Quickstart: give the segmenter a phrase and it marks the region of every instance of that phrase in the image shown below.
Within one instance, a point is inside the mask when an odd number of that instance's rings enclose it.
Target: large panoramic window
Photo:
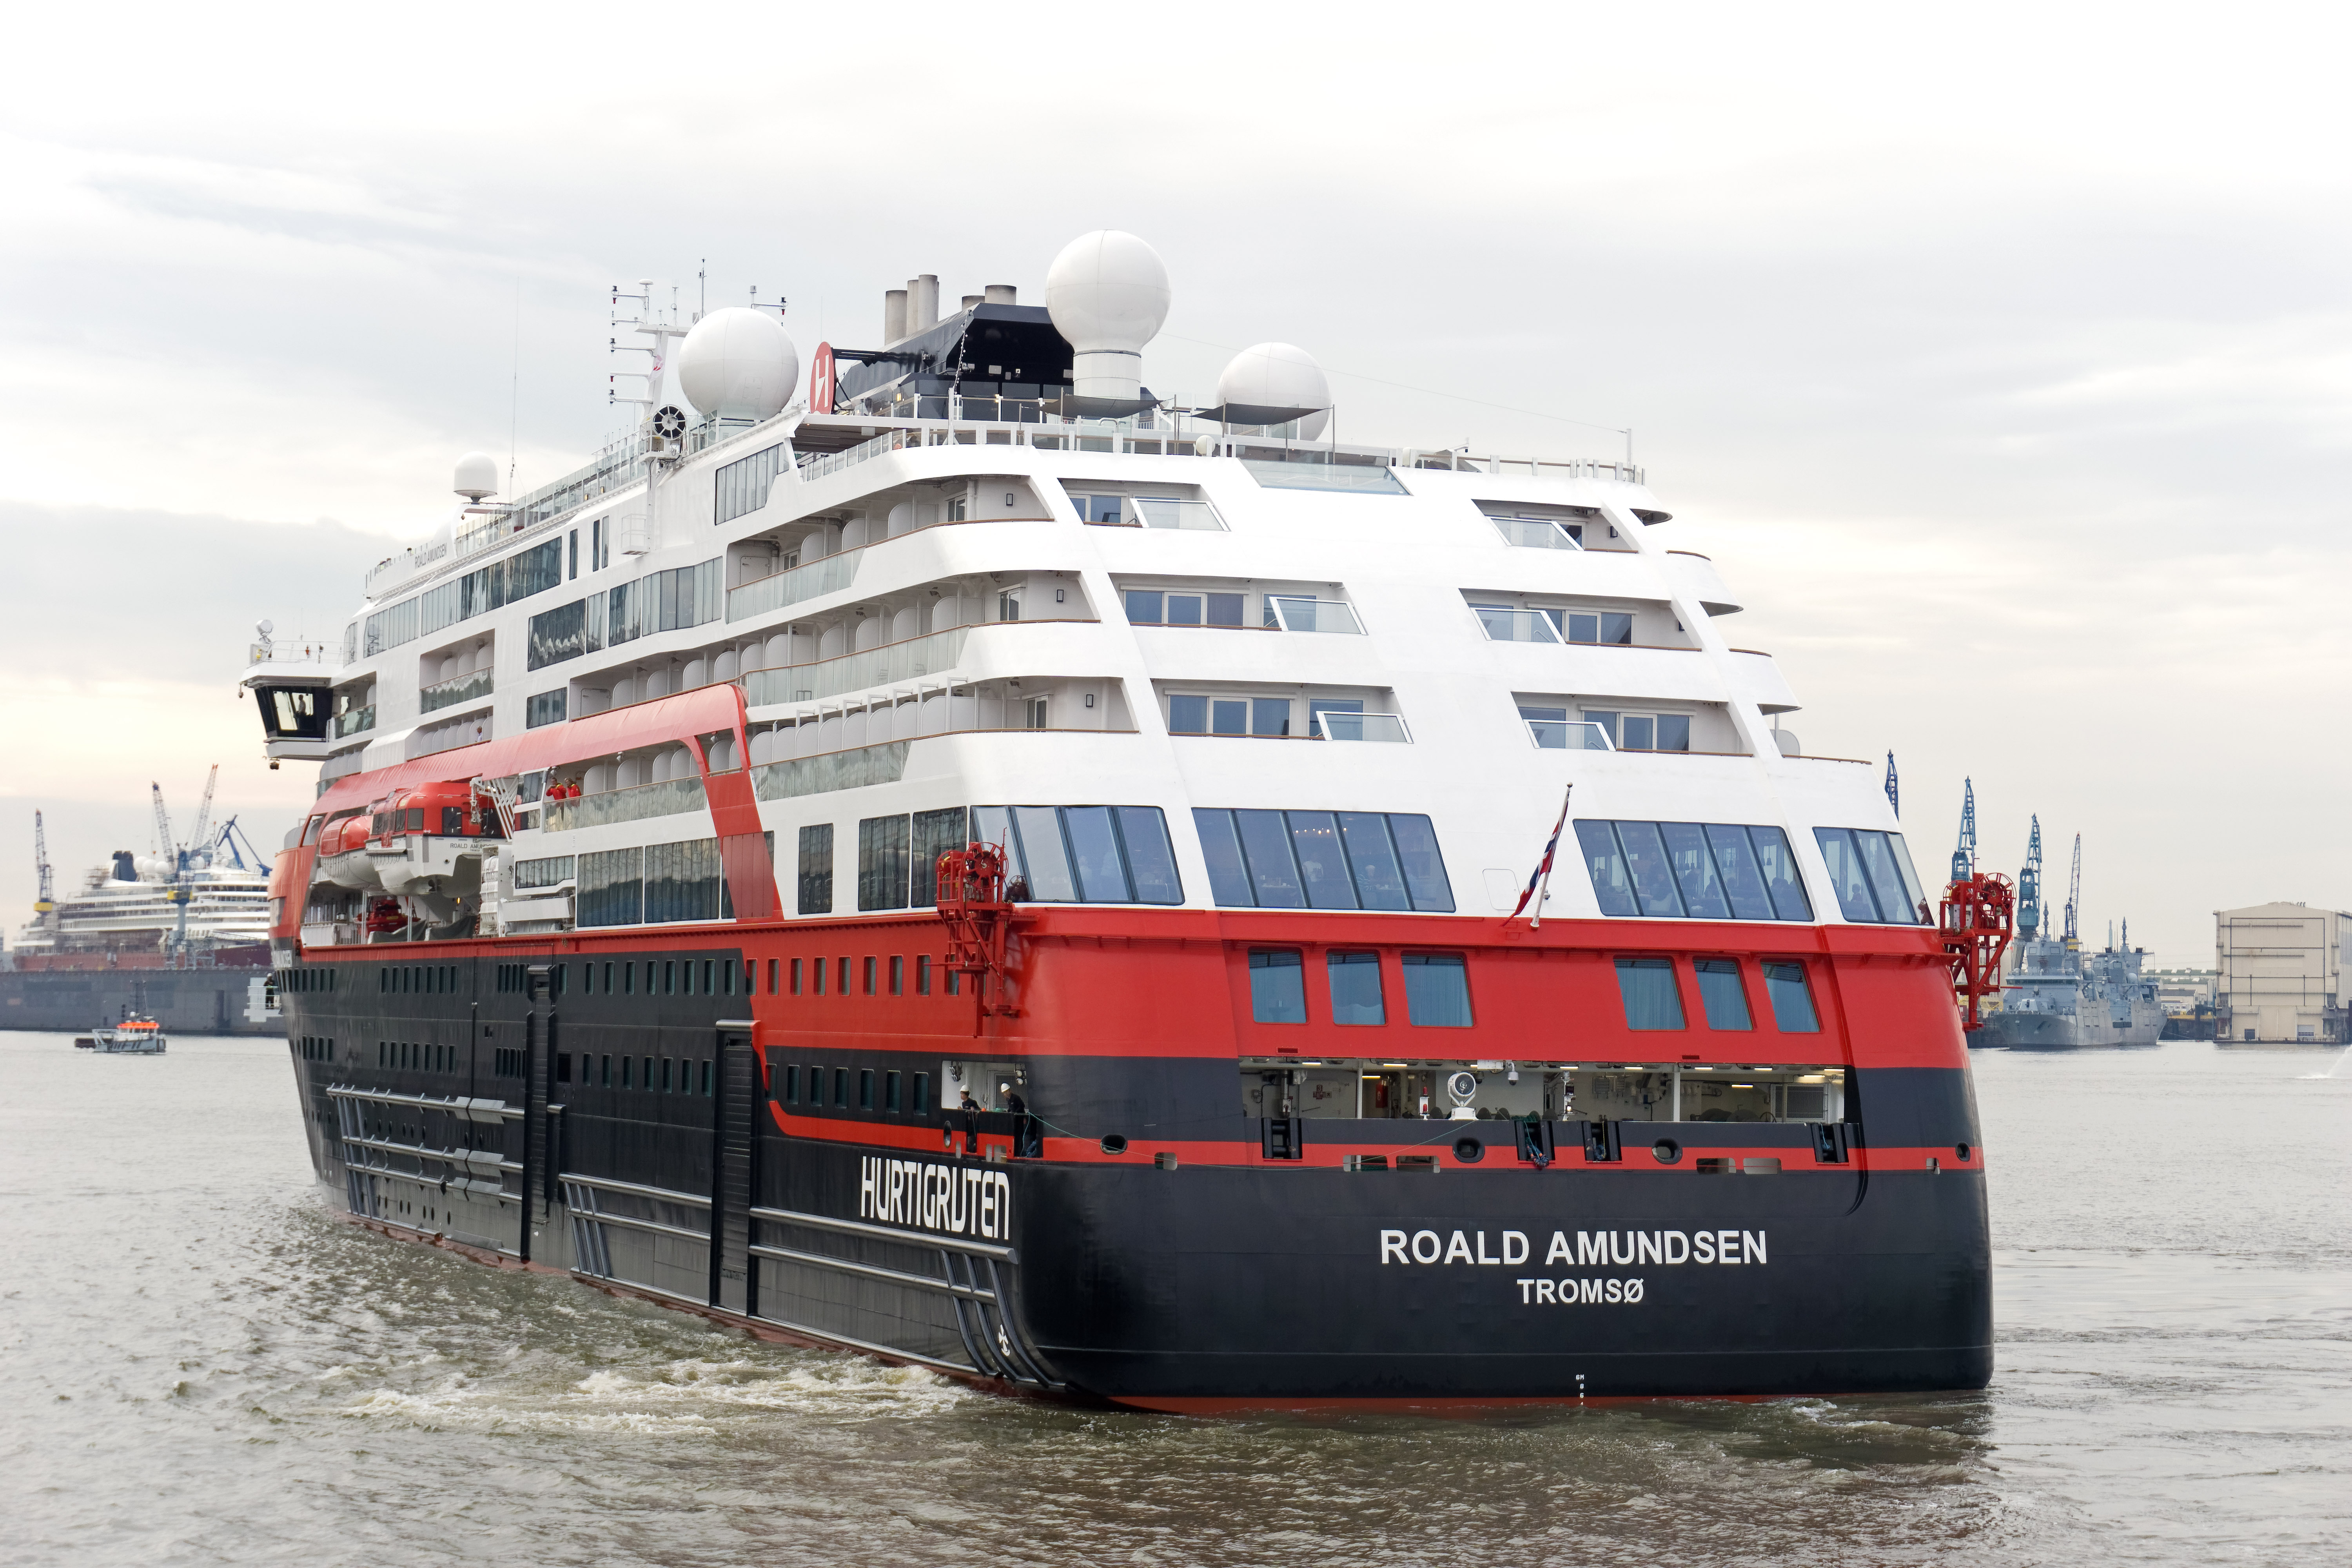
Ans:
[[[1579,819],[1574,826],[1602,914],[1616,917],[1810,921],[1814,918],[1785,834],[1779,826]]]
[[[1932,918],[1901,834],[1861,829],[1822,827],[1814,829],[1843,918],[1855,922],[1919,924],[1931,923]]]
[[[1663,958],[1620,958],[1614,961],[1628,1027],[1634,1030],[1680,1030],[1685,1026],[1674,975],[1672,960]]]
[[[1016,901],[1174,904],[1183,900],[1162,811],[1150,806],[1027,806],[976,805],[971,808],[971,836],[981,842],[1003,845],[1007,859],[1008,897]]]
[[[1222,906],[1453,912],[1455,905],[1429,817],[1423,815],[1239,809],[1196,809],[1193,814],[1207,860],[1214,901]]]

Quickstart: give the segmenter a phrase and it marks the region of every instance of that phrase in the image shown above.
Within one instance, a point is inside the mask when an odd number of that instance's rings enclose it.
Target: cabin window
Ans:
[[[610,1054],[604,1054],[600,1057],[599,1087],[609,1089],[613,1083],[613,1058]]]
[[[911,1114],[920,1117],[928,1114],[929,1108],[929,1076],[927,1072],[916,1072],[912,1077],[909,1110]]]
[[[779,1092],[783,1102],[789,1104],[798,1104],[800,1097],[800,1067],[796,1064],[787,1064],[777,1069],[774,1080],[780,1087]]]
[[[869,996],[876,994],[877,986],[877,959],[871,955],[863,959],[862,967],[863,993]]]
[[[1804,964],[1797,962],[1779,961],[1763,963],[1767,994],[1778,1028],[1784,1033],[1819,1033],[1820,1024],[1806,980]]]
[[[927,953],[916,956],[916,994],[929,996],[931,993],[931,958]]]
[[[904,994],[904,982],[905,962],[903,955],[892,955],[888,961],[888,993],[894,996]]]
[[[875,1109],[875,1071],[869,1068],[858,1070],[858,1097],[857,1107],[860,1110],[870,1111]]]
[[[860,820],[858,826],[858,907],[861,912],[908,908],[909,886],[909,820],[905,815]]]
[[[792,994],[797,995],[803,993],[803,959],[795,958],[790,962],[790,990]]]
[[[827,959],[820,957],[812,961],[814,974],[814,994],[819,995],[825,994],[829,963]]]
[[[803,915],[830,913],[833,907],[833,824],[804,825],[799,831],[798,861],[797,912]]]
[[[701,964],[702,993],[707,995],[715,994],[714,980],[716,961],[705,959]]]
[[[1377,952],[1334,952],[1326,955],[1332,1021],[1338,1025],[1378,1026],[1386,1024]]]
[[[663,994],[674,994],[677,989],[676,983],[677,960],[663,961],[662,967]]]
[[[661,1091],[666,1094],[672,1091],[673,1080],[673,1058],[665,1057],[660,1058],[661,1071]]]
[[[1709,1029],[1717,1030],[1749,1030],[1752,1025],[1737,960],[1702,957],[1695,963],[1700,997]]]
[[[1474,1024],[1466,979],[1465,956],[1456,953],[1406,953],[1402,960],[1405,982],[1410,1023],[1419,1026],[1469,1027]]]
[[[778,983],[780,961],[772,958],[767,961],[767,992],[772,995],[779,994]],[[796,963],[794,978],[797,982],[797,965]]]
[[[621,1073],[619,1088],[629,1090],[633,1086],[633,1058],[625,1055],[620,1058]]]
[[[844,1068],[835,1068],[833,1074],[833,1102],[836,1109],[847,1109],[849,1101],[849,1070]]]
[[[570,1053],[559,1053],[555,1058],[555,1081],[569,1083],[572,1079],[572,1058]],[[439,1054],[436,1047],[436,1058]]]
[[[901,1082],[901,1073],[892,1069],[883,1074],[883,1108],[887,1114],[896,1115],[900,1113],[901,1108],[900,1095]]]
[[[836,994],[845,996],[850,994],[852,958],[845,955],[836,960],[835,983]]]
[[[1685,1026],[1671,960],[1663,958],[1619,958],[1614,961],[1628,1027],[1634,1030],[1680,1030]]]
[[[712,1062],[709,1059],[700,1060],[698,1072],[699,1094],[707,1099],[712,1095]]]
[[[1251,950],[1248,960],[1253,1020],[1258,1023],[1301,1024],[1307,1022],[1301,955],[1291,950]]]

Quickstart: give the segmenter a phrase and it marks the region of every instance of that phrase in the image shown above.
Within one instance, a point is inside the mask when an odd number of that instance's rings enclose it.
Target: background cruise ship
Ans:
[[[1194,408],[1147,390],[1141,358],[1169,309],[1167,272],[1141,239],[1104,230],[1055,258],[1040,309],[993,285],[942,316],[933,277],[887,291],[879,348],[799,350],[772,309],[678,319],[650,285],[615,298],[644,357],[639,430],[566,479],[504,503],[488,458],[463,459],[448,527],[372,570],[337,647],[256,646],[249,673],[271,759],[320,764],[320,795],[277,862],[272,939],[315,1167],[355,1222],[508,1264],[560,1268],[770,1337],[854,1349],[993,1385],[1188,1411],[1254,1404],[1408,1405],[1981,1386],[1992,1354],[1982,1154],[1943,944],[1872,765],[1806,755],[1780,721],[1797,702],[1770,657],[1725,637],[1739,602],[1708,559],[1664,543],[1670,515],[1633,466],[1339,442],[1323,371],[1293,344],[1244,350]]]
[[[211,822],[212,778],[207,779],[203,805],[185,842],[174,842],[159,784],[152,787],[157,852],[142,855],[121,849],[86,871],[70,891],[58,892],[40,814],[36,813],[36,858],[39,889],[34,919],[21,929],[0,973],[0,1028],[79,1031],[142,1011],[178,1034],[273,1034],[283,1028],[268,972],[268,861],[246,840],[236,820]]]

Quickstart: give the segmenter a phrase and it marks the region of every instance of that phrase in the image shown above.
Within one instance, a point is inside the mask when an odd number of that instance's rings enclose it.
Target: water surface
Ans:
[[[2179,1043],[2128,1052],[1977,1054],[1995,1223],[1999,1372],[1984,1394],[1727,1404],[1673,1402],[1458,1422],[1401,1417],[1193,1419],[1064,1409],[974,1394],[927,1373],[757,1343],[677,1313],[375,1237],[334,1220],[311,1183],[283,1042],[182,1038],[163,1058],[91,1058],[61,1036],[0,1035],[0,1562],[36,1563],[1914,1563],[1964,1551],[1969,1563],[2336,1563],[2352,1559],[2352,1079],[2336,1053]]]

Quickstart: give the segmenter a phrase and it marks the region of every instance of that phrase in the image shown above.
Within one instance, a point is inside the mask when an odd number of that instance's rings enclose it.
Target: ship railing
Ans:
[[[1566,524],[1553,520],[1493,516],[1488,518],[1507,542],[1514,546],[1581,552],[1584,547],[1577,537],[1570,532]]]
[[[1315,710],[1311,711],[1312,732],[1323,740],[1340,742],[1364,742],[1395,743],[1411,743],[1409,728],[1399,714]]]
[[[420,711],[428,713],[465,703],[491,694],[493,689],[493,670],[480,669],[423,687],[419,693]]]
[[[1613,750],[1606,726],[1597,722],[1546,720],[1525,720],[1525,724],[1534,745],[1538,749],[1598,751],[1606,752]]]
[[[1362,629],[1351,606],[1342,602],[1319,600],[1310,596],[1267,595],[1266,615],[1269,622],[1288,632],[1362,635]]]
[[[252,666],[308,666],[332,669],[342,662],[340,642],[265,639],[248,644],[248,664]]]
[[[689,776],[615,789],[564,800],[542,802],[542,831],[558,832],[701,810],[708,800],[702,779]]]
[[[944,674],[959,666],[969,637],[978,631],[1098,623],[1094,617],[1061,617],[1051,619],[974,623],[823,660],[749,672],[741,679],[749,708],[821,700],[835,696]]]
[[[332,717],[334,738],[341,739],[373,729],[376,721],[375,705],[371,704],[345,710]]]
[[[1444,469],[1503,477],[1543,479],[1592,479],[1636,485],[1646,485],[1646,469],[1629,463],[1591,460],[1562,460],[1494,455],[1475,456],[1454,450],[1405,449],[1399,466],[1421,469]]]
[[[1489,606],[1476,606],[1475,612],[1488,640],[1507,642],[1560,644],[1563,640],[1552,618],[1542,611],[1511,609]]]

